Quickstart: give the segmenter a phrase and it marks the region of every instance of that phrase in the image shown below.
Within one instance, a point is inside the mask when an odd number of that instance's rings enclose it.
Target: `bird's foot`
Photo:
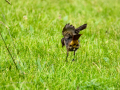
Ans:
[[[73,58],[72,61],[75,61]]]

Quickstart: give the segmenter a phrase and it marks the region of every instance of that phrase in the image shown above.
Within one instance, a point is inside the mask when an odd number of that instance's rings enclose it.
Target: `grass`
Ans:
[[[3,42],[2,38],[0,38],[0,89],[5,90],[9,89],[24,90],[29,89],[38,90],[42,89],[53,90],[60,90],[58,89],[65,90],[119,90],[120,88],[120,27],[120,15],[119,11],[120,9],[119,0],[91,0],[93,1],[87,0],[65,0],[67,1],[61,0],[45,0],[47,1],[41,0],[28,0],[30,1],[22,0],[8,0],[11,2],[11,6],[3,0],[0,4],[0,21],[7,25],[9,29],[4,26],[4,25],[0,23],[0,32],[5,40],[7,46],[12,54],[19,69],[19,72],[16,68]],[[79,33],[84,34],[80,37],[81,43],[81,48],[77,50],[76,55],[76,61],[72,62],[73,52],[71,52],[68,58],[68,62],[65,62],[66,54],[66,48],[61,46],[62,30],[65,24],[70,23],[77,27],[85,23],[89,24],[88,25],[87,29]]]

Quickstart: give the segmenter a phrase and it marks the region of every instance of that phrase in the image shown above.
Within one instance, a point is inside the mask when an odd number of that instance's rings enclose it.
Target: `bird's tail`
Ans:
[[[78,41],[79,37],[83,34],[77,34],[79,35],[74,35],[71,42],[70,41],[70,45],[74,46],[72,45],[76,45],[80,42]]]

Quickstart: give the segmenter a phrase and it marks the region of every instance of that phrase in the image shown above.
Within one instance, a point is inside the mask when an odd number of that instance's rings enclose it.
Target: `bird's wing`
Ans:
[[[72,36],[75,34],[75,28],[72,24],[71,26],[68,22],[68,25],[67,23],[63,29],[62,33],[64,37],[69,36],[69,35]]]
[[[87,24],[83,24],[85,25],[82,25],[79,27],[75,29],[75,33],[78,34],[79,34],[80,31],[84,30],[87,26]]]
[[[62,47],[65,45],[64,40],[64,38],[61,39]]]

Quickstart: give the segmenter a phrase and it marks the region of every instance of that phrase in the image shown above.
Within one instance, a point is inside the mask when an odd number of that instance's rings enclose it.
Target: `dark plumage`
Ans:
[[[66,60],[67,62],[68,52],[70,51],[74,51],[74,58],[75,56],[75,51],[79,48],[80,44],[79,46],[79,39],[78,41],[79,37],[83,34],[80,34],[78,33],[87,27],[87,24],[85,24],[75,29],[75,28],[72,24],[71,26],[68,22],[68,25],[67,23],[63,29],[62,33],[64,37],[64,38],[61,39],[62,47],[65,45],[67,50],[67,55]],[[73,58],[73,60],[74,60],[74,59]]]

